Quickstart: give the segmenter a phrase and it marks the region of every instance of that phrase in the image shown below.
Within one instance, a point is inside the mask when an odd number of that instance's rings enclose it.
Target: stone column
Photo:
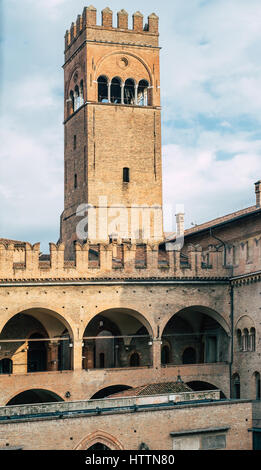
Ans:
[[[138,105],[138,84],[135,84],[135,105]]]
[[[124,83],[122,83],[121,86],[121,104],[124,104]]]
[[[108,102],[111,103],[111,82],[108,82]]]

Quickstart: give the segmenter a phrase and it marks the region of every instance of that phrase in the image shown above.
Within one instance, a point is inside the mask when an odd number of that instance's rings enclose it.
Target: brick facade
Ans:
[[[50,253],[42,256],[38,242],[33,246],[25,242],[0,238],[0,405],[20,404],[32,400],[63,401],[88,400],[101,393],[101,399],[127,388],[176,380],[178,374],[194,391],[219,389],[226,398],[260,399],[260,325],[259,288],[261,277],[261,259],[260,184],[256,183],[256,205],[186,231],[183,246],[169,248],[162,231],[161,120],[158,30],[158,17],[152,13],[143,29],[143,16],[138,12],[133,15],[133,29],[128,29],[126,11],[119,12],[117,29],[112,25],[112,12],[107,7],[102,13],[102,26],[96,26],[96,9],[89,6],[65,34],[65,117],[65,205],[61,220],[60,241],[56,244],[50,242]],[[70,419],[70,427],[56,420],[52,425],[57,432],[56,448],[86,448],[100,429],[107,429],[116,446],[128,449],[147,440],[154,449],[170,449],[174,444],[170,432],[188,431],[193,428],[223,425],[231,428],[227,436],[228,449],[250,448],[251,407],[248,403],[221,402],[212,408],[186,407],[171,411],[109,417],[88,417],[89,435],[85,431],[85,418]],[[50,448],[55,441],[48,422],[0,424],[0,442],[5,446],[5,433],[9,428],[13,446],[20,445],[21,434],[25,448],[31,448],[30,435],[40,433],[37,448]],[[89,219],[89,231],[86,243],[78,239],[76,229],[79,219],[77,209],[84,202],[103,211],[105,203],[114,209],[114,213],[102,213],[102,217]],[[121,222],[105,236],[100,229],[107,217],[116,217],[119,204],[127,208],[127,220],[135,219],[134,233],[123,233]],[[108,91],[107,101],[99,100],[99,85],[104,92],[104,83],[98,77],[106,77],[108,85],[116,77],[121,78],[120,102],[114,102]],[[131,212],[131,205],[153,207],[149,225],[150,233],[146,238],[141,231],[141,214]],[[148,85],[146,102],[137,102],[137,93],[145,99],[145,89],[136,87],[131,103],[123,102],[130,96],[123,86],[130,77],[137,84],[144,79]],[[173,427],[173,415],[185,428]],[[183,215],[178,214],[178,227],[182,233]],[[165,434],[157,431],[158,423],[164,423]],[[125,176],[127,181],[123,181],[123,169],[130,169]],[[155,433],[151,431],[150,419],[155,424]],[[158,231],[155,237],[155,219]]]

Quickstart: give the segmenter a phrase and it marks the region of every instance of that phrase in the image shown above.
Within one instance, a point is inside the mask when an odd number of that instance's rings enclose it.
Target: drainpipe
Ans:
[[[234,287],[231,283],[230,288],[230,302],[231,306],[230,311],[231,331],[231,357],[229,366],[230,378],[230,398],[232,398],[232,370],[234,354],[233,352],[234,346]]]

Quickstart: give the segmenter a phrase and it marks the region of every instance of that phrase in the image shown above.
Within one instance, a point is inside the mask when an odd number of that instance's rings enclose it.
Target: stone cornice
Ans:
[[[241,275],[235,276],[230,279],[231,284],[238,287],[238,286],[247,285],[252,283],[259,282],[261,281],[261,271],[255,271],[257,272],[243,274]]]
[[[26,286],[39,286],[43,285],[48,286],[64,286],[89,285],[87,286],[96,285],[150,285],[154,284],[158,285],[162,285],[175,284],[173,285],[185,284],[189,285],[198,284],[209,285],[218,284],[229,285],[229,278],[201,278],[193,277],[191,278],[136,278],[99,278],[85,279],[81,278],[77,279],[21,279],[5,279],[0,281],[0,287],[11,287],[15,286],[19,287]]]

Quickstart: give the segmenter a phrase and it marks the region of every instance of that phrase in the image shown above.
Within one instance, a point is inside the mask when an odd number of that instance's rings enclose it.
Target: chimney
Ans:
[[[177,237],[183,236],[184,234],[184,219],[185,217],[184,213],[180,213],[176,214],[176,219],[177,233]]]
[[[261,206],[261,180],[260,180],[256,183],[255,184],[256,201],[256,205],[259,209]]]

